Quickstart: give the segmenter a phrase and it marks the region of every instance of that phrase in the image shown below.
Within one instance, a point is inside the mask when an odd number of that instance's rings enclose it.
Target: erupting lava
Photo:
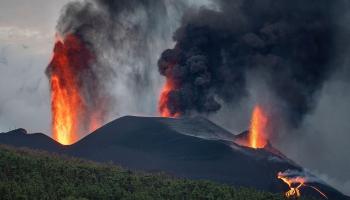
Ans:
[[[162,117],[179,117],[179,113],[173,113],[168,107],[169,93],[173,90],[174,86],[174,83],[169,79],[167,79],[165,84],[162,89],[160,96],[159,102],[158,104],[158,108],[159,112]]]
[[[72,87],[69,89],[74,91],[72,95],[69,95],[70,92],[62,86],[62,82],[57,75],[51,75],[51,93],[52,115],[52,132],[54,139],[61,143],[66,145],[70,144],[77,139],[75,134],[77,131],[77,124],[75,121],[78,116],[78,109],[76,106],[80,106],[81,101],[75,90],[77,89]]]
[[[319,193],[322,196],[327,199],[328,199],[326,195],[318,189],[316,187],[312,186],[306,185],[306,179],[302,177],[298,176],[291,178],[287,176],[287,174],[280,172],[279,172],[277,176],[278,179],[280,179],[289,186],[290,189],[285,193],[285,196],[288,198],[297,198],[301,196],[301,192],[300,191],[301,187],[309,187],[313,189]]]
[[[264,148],[267,143],[267,127],[268,119],[265,113],[260,105],[256,105],[253,111],[249,130],[247,137],[242,139],[238,139],[236,142],[241,145],[249,147],[256,149],[260,148]]]
[[[89,50],[79,38],[72,34],[65,36],[64,40],[58,40],[55,45],[53,58],[47,70],[50,81],[51,92],[52,126],[52,132],[54,139],[62,144],[67,145],[74,143],[78,139],[78,135],[83,132],[92,131],[100,126],[99,116],[92,116],[87,118],[91,113],[84,97],[84,92],[82,89],[83,82],[82,77],[88,66],[93,59],[91,52]]]
[[[266,129],[268,120],[266,115],[262,109],[258,104],[254,109],[251,122],[249,134],[248,139],[248,145],[253,148],[257,149],[258,148],[263,148],[267,143],[267,139],[266,141],[267,134]]]

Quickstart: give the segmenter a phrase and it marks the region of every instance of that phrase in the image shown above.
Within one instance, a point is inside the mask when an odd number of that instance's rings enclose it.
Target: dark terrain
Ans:
[[[288,190],[288,186],[276,177],[278,172],[288,170],[303,171],[302,168],[279,153],[272,147],[257,150],[239,146],[232,142],[236,136],[207,120],[203,118],[186,118],[180,119],[139,117],[126,116],[118,119],[106,125],[72,145],[68,146],[63,146],[56,142],[46,135],[38,133],[34,134],[28,134],[22,129],[0,134],[0,143],[20,147],[26,147],[58,153],[100,162],[112,162],[127,169],[150,172],[162,172],[179,177],[184,178],[208,180],[238,186],[251,187],[275,193],[283,192]],[[320,180],[309,185],[315,186],[322,190],[332,200],[350,199]],[[323,199],[318,193],[309,188],[303,188],[301,194]]]
[[[93,199],[106,200],[114,199],[127,200],[162,200],[166,199],[177,200],[191,199],[196,200],[200,199],[213,200],[219,199],[224,200],[284,200],[282,193],[275,194],[254,189],[233,187],[228,185],[221,184],[208,181],[204,181],[181,179],[158,173],[145,173],[129,171],[112,164],[105,164],[68,157],[36,150],[32,150],[25,148],[17,148],[0,145],[0,200],[16,200],[20,199],[81,200]],[[304,197],[299,200],[315,200],[314,198]]]

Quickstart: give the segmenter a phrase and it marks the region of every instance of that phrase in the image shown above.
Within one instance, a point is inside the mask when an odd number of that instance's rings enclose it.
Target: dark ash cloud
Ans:
[[[235,104],[248,94],[247,84],[250,80],[248,73],[252,71],[261,75],[261,79],[265,82],[286,115],[286,120],[294,127],[299,126],[305,115],[314,108],[318,91],[336,68],[331,65],[334,45],[335,27],[332,8],[336,5],[338,1],[308,1],[298,0],[289,2],[272,0],[251,0],[239,1],[219,0],[219,10],[201,9],[197,12],[191,12],[184,16],[181,27],[174,33],[175,47],[164,51],[159,59],[158,64],[160,74],[171,80],[175,86],[168,96],[167,106],[172,113],[179,113],[183,115],[190,115],[194,113],[210,114],[219,110],[223,104]]]

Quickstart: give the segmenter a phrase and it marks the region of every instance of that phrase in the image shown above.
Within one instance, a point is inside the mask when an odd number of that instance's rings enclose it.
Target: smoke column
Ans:
[[[57,41],[55,45],[53,58],[46,71],[51,84],[52,124],[52,133],[54,138],[65,145],[73,143],[90,132],[103,125],[111,116],[115,117],[121,113],[127,111],[131,114],[140,111],[140,107],[149,109],[151,106],[142,105],[150,102],[155,95],[151,92],[158,83],[154,77],[159,76],[153,66],[161,50],[160,46],[164,47],[164,38],[171,34],[174,29],[163,27],[176,27],[168,16],[177,14],[185,5],[180,1],[175,5],[168,1],[124,0],[117,1],[109,0],[85,0],[68,3],[64,8],[57,25]]]
[[[203,8],[196,12],[189,12],[183,18],[181,26],[174,34],[175,48],[164,50],[158,62],[159,73],[167,78],[159,103],[159,111],[164,116],[173,116],[198,114],[210,114],[219,111],[224,104],[236,105],[248,94],[247,84],[250,80],[249,73],[253,71],[259,75],[266,85],[285,114],[286,121],[293,127],[298,127],[306,114],[314,109],[318,90],[322,88],[324,82],[329,78],[335,67],[331,65],[334,34],[334,24],[332,13],[332,9],[338,1],[314,0],[308,1],[298,0],[289,2],[273,0],[249,0],[241,1],[217,0],[218,9]]]

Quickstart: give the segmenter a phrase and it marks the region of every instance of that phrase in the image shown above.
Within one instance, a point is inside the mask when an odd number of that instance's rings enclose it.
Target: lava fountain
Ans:
[[[267,143],[267,125],[268,119],[261,106],[257,105],[254,109],[252,116],[249,133],[248,138],[248,146],[255,149],[260,148],[264,148]]]
[[[52,134],[54,139],[60,143],[66,145],[72,144],[78,140],[80,135],[87,132],[92,131],[100,126],[100,119],[99,110],[95,108],[91,109],[86,97],[86,92],[84,87],[87,83],[84,82],[84,76],[90,74],[90,66],[94,59],[93,54],[77,36],[70,34],[71,35],[66,35],[64,39],[57,39],[54,49],[54,55],[47,69],[47,74],[50,80],[51,98],[52,126]]]
[[[268,122],[268,118],[266,114],[260,105],[256,105],[254,108],[251,119],[250,124],[249,130],[244,138],[240,138],[234,141],[240,145],[249,147],[255,149],[264,148],[267,144],[268,135],[267,126]]]
[[[158,110],[160,114],[160,116],[165,117],[179,117],[179,114],[175,112],[172,112],[168,106],[169,97],[171,92],[174,88],[174,82],[169,79],[167,79],[166,82],[163,87],[161,92],[158,104]]]

